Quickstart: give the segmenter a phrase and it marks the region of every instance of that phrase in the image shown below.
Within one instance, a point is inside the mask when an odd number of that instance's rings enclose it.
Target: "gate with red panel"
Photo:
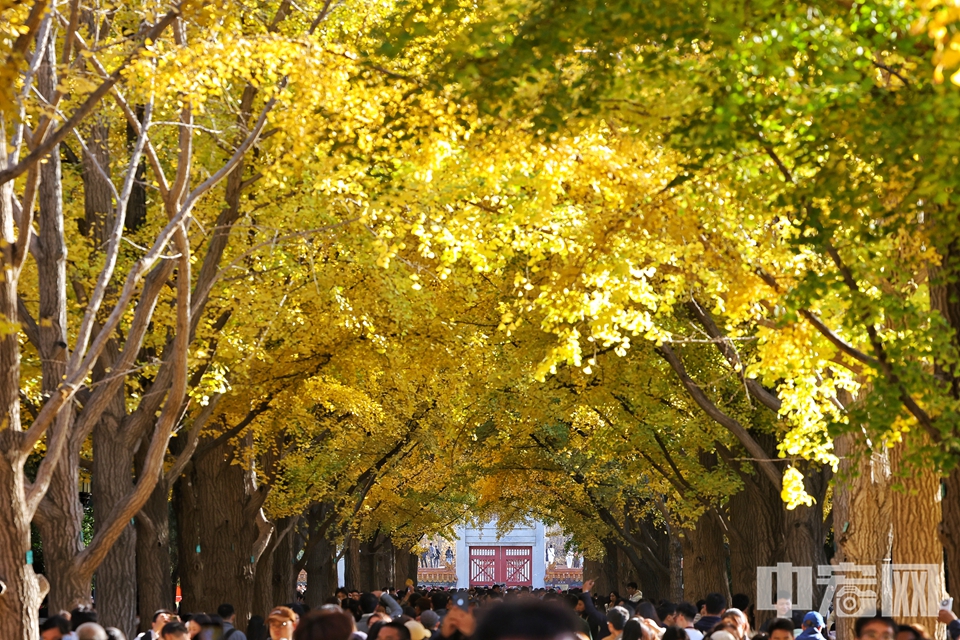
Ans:
[[[469,548],[469,569],[470,587],[496,584],[504,584],[508,587],[532,586],[532,547],[473,547]]]

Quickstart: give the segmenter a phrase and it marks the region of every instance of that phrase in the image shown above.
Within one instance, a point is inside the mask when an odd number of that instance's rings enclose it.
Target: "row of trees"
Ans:
[[[414,576],[418,539],[467,517],[497,514],[504,524],[529,515],[564,524],[611,582],[638,575],[648,597],[694,598],[711,591],[755,593],[756,566],[823,564],[830,532],[839,560],[878,565],[885,559],[948,566],[951,581],[960,578],[958,432],[955,142],[933,132],[956,117],[958,93],[936,79],[949,66],[949,19],[902,4],[605,3],[386,3],[276,2],[16,3],[1,6],[5,33],[0,160],[0,380],[3,511],[0,527],[0,636],[33,639],[42,598],[55,610],[90,601],[93,580],[101,619],[130,633],[182,588],[185,610],[210,610],[230,600],[242,617],[291,599],[296,574],[308,569],[308,602],[315,605],[334,589],[336,559],[346,557],[348,583],[365,590]],[[92,477],[94,532],[86,537],[78,483]],[[42,575],[29,564],[42,551]]]

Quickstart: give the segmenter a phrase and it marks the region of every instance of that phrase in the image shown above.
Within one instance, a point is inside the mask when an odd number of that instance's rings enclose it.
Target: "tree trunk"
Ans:
[[[612,590],[622,591],[618,557],[619,549],[613,542],[604,541],[604,555],[600,560],[584,559],[584,580],[595,579],[594,593],[608,595]]]
[[[947,592],[954,595],[954,613],[960,614],[960,466],[954,468],[944,482],[945,494],[942,504],[943,516],[939,531],[946,555],[946,571],[949,582]]]
[[[772,599],[774,594],[757,594],[757,568],[763,566],[774,566],[778,560],[775,556],[776,541],[782,536],[783,504],[773,485],[757,474],[744,483],[744,489],[730,498],[727,511],[727,517],[732,592],[747,594],[756,606],[759,598]],[[775,611],[757,609],[754,624],[759,625],[775,615]]]
[[[0,520],[0,582],[6,591],[0,597],[0,637],[12,640],[33,640],[36,636],[39,623],[38,613],[43,595],[40,581],[27,560],[27,554],[31,548],[30,523],[27,513],[23,468],[27,456],[20,452],[20,444],[13,429],[0,430],[0,445],[5,455],[0,458],[0,505],[5,516]],[[1,372],[0,382],[7,382]],[[11,409],[6,405],[7,417]]]
[[[892,539],[892,517],[893,497],[889,489],[890,477],[889,459],[885,451],[866,453],[856,450],[856,440],[854,434],[844,434],[835,440],[836,452],[841,461],[834,492],[833,506],[834,520],[834,534],[837,551],[835,558],[837,562],[849,562],[854,564],[875,566],[878,581],[877,594],[879,598],[879,581],[882,575],[883,561],[890,558]],[[837,640],[853,640],[855,636],[852,617],[837,616]]]
[[[93,491],[94,509],[101,517],[95,518],[95,531],[99,532],[105,525],[103,519],[132,488],[133,448],[126,440],[120,427],[125,413],[123,392],[122,388],[114,397],[93,431],[94,455]],[[126,524],[123,532],[108,552],[96,572],[96,605],[101,625],[117,627],[128,637],[135,635],[137,607],[136,533],[134,524]],[[141,448],[146,447],[149,443],[142,443]]]
[[[224,444],[210,451],[189,465],[178,481],[177,519],[178,525],[178,550],[183,610],[193,612],[215,612],[220,603],[231,603],[235,608],[238,621],[249,619],[253,602],[255,570],[258,559],[255,550],[262,533],[258,518],[266,489],[262,487],[250,493],[249,470],[231,461],[235,453],[230,445]]]
[[[360,565],[360,543],[352,534],[348,534],[345,542],[346,550],[344,558],[345,562],[345,579],[347,587],[351,589],[362,590],[367,590],[363,583],[363,571]]]
[[[730,601],[730,592],[726,574],[726,552],[721,526],[714,516],[705,513],[698,520],[694,529],[687,529],[682,532],[683,564],[683,591],[685,600],[694,602],[712,592],[722,593]]]
[[[394,586],[399,591],[404,590],[407,586],[407,581],[412,580],[415,586],[417,580],[418,560],[417,553],[407,548],[396,548],[394,564],[395,564],[395,573]]]
[[[337,553],[336,546],[324,538],[310,548],[306,566],[307,578],[306,603],[312,608],[317,608],[323,604],[325,599],[335,594],[338,587],[337,562]]]
[[[136,534],[136,559],[137,605],[140,621],[140,631],[145,631],[150,628],[153,613],[160,609],[173,609],[175,601],[172,581],[168,492],[165,483],[161,481],[157,485],[147,502],[135,518]]]
[[[295,561],[294,552],[295,548],[294,541],[294,532],[286,529],[292,525],[289,519],[278,520],[276,528],[276,536],[287,532],[278,542],[273,554],[273,569],[271,573],[273,600],[274,604],[295,602],[297,597],[297,576],[294,571]]]
[[[932,632],[938,628],[936,615],[940,600],[944,597],[943,548],[937,532],[942,519],[941,506],[941,485],[939,475],[931,469],[907,467],[904,462],[904,444],[899,444],[890,451],[894,481],[903,484],[904,491],[893,491],[893,543],[894,581],[892,593],[893,603],[892,616],[902,624],[922,624]],[[929,565],[930,571],[918,567],[910,571],[897,570],[896,565]],[[922,437],[918,433],[914,438]]]

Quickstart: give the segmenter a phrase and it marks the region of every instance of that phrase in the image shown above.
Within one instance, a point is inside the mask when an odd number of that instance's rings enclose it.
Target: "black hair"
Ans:
[[[521,599],[495,605],[480,620],[471,640],[500,640],[510,638],[523,638],[527,640],[551,640],[557,636],[576,633],[580,628],[579,622],[576,616],[571,610],[556,603]]]
[[[877,616],[858,617],[855,623],[855,635],[859,638],[862,634],[864,627],[873,622],[880,622],[888,626],[892,629],[894,636],[898,631],[898,626],[892,618],[884,616],[876,615]]]
[[[643,640],[643,625],[640,620],[631,617],[623,626],[621,640]]]
[[[433,591],[430,596],[433,605],[433,609],[436,610],[445,609],[450,598],[448,594],[442,591]]]
[[[389,628],[397,630],[402,640],[411,640],[410,632],[403,622],[397,620],[389,622],[380,625],[377,631],[379,635],[379,631],[385,628]]]
[[[746,612],[750,605],[750,601],[749,597],[745,594],[741,593],[737,593],[732,596],[731,603],[733,608],[736,608]]]
[[[783,618],[774,618],[767,628],[768,633],[772,635],[775,630],[781,630],[788,631],[793,635],[794,629],[794,624],[791,619]]]
[[[687,620],[692,623],[697,615],[699,609],[689,602],[684,601],[678,604],[676,608],[676,613],[680,614]]]
[[[671,625],[666,628],[663,635],[659,640],[688,640],[688,635],[684,629],[677,626]]]
[[[177,621],[165,623],[160,632],[161,637],[165,635],[181,634],[189,636],[189,632],[185,624]]]
[[[85,623],[98,623],[98,616],[96,611],[87,606],[80,606],[71,611],[71,616],[70,621],[72,631],[76,631],[79,626]]]
[[[235,614],[235,608],[231,604],[225,603],[220,605],[217,609],[217,614],[224,620],[228,619]]]
[[[615,631],[623,631],[625,623],[631,618],[629,611],[625,608],[620,606],[617,606],[610,609],[607,613],[607,620]]]
[[[714,592],[707,595],[705,600],[706,612],[709,615],[719,615],[726,607],[727,602],[725,597],[722,594]]]
[[[56,615],[46,619],[40,626],[39,629],[41,633],[56,628],[63,635],[69,634],[71,631],[71,622],[62,616]]]
[[[365,614],[369,614],[374,612],[379,603],[379,598],[372,593],[362,593],[359,601],[361,610]]]
[[[632,582],[632,581],[627,583],[627,588],[629,588],[638,589],[638,585],[636,582]]]

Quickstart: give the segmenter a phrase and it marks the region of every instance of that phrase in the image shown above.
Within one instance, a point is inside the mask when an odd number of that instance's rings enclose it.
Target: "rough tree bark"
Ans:
[[[942,503],[943,518],[939,530],[946,557],[946,571],[948,579],[947,592],[954,595],[954,612],[960,615],[960,466],[954,468],[944,481],[945,494]]]
[[[890,558],[893,532],[892,525],[893,496],[890,491],[890,464],[886,451],[869,452],[857,451],[855,435],[845,434],[835,439],[835,450],[841,461],[834,489],[833,512],[837,562],[850,562],[855,564],[875,566],[878,580],[882,574],[884,560]],[[837,617],[837,640],[852,640],[855,636],[852,617]]]
[[[338,585],[337,565],[337,553],[336,546],[324,538],[310,548],[306,563],[307,580],[306,603],[313,608],[321,606],[326,598],[334,594],[337,588],[343,585]]]
[[[259,554],[256,550],[259,542],[263,541],[267,525],[261,516],[261,507],[268,491],[267,486],[253,486],[251,475],[253,470],[233,461],[238,454],[229,444],[224,444],[203,454],[189,465],[178,481],[177,519],[178,525],[178,549],[183,611],[214,611],[222,603],[230,603],[235,607],[238,621],[249,619],[253,603],[254,581]]]
[[[150,628],[153,613],[160,609],[173,609],[175,598],[173,587],[171,567],[169,506],[168,499],[169,492],[166,482],[159,482],[147,502],[135,518],[136,534],[136,564],[137,608],[140,620],[139,631],[145,631]],[[142,456],[139,450],[136,457],[138,472],[142,467]],[[141,450],[146,448],[143,443]]]
[[[928,468],[919,469],[907,467],[904,460],[904,445],[900,444],[892,448],[890,457],[894,480],[903,484],[904,491],[893,491],[893,544],[892,557],[894,564],[929,565],[935,569],[931,571],[915,570],[894,572],[892,616],[902,624],[920,623],[933,632],[938,626],[936,615],[940,600],[944,597],[943,547],[938,534],[938,528],[942,520],[941,503],[941,484],[939,474]],[[929,612],[934,615],[922,615]]]
[[[726,563],[727,557],[722,528],[716,518],[710,514],[704,514],[698,520],[695,528],[682,531],[681,536],[683,551],[683,584],[684,600],[695,602],[711,592],[722,593],[730,602],[730,592],[726,572]]]

